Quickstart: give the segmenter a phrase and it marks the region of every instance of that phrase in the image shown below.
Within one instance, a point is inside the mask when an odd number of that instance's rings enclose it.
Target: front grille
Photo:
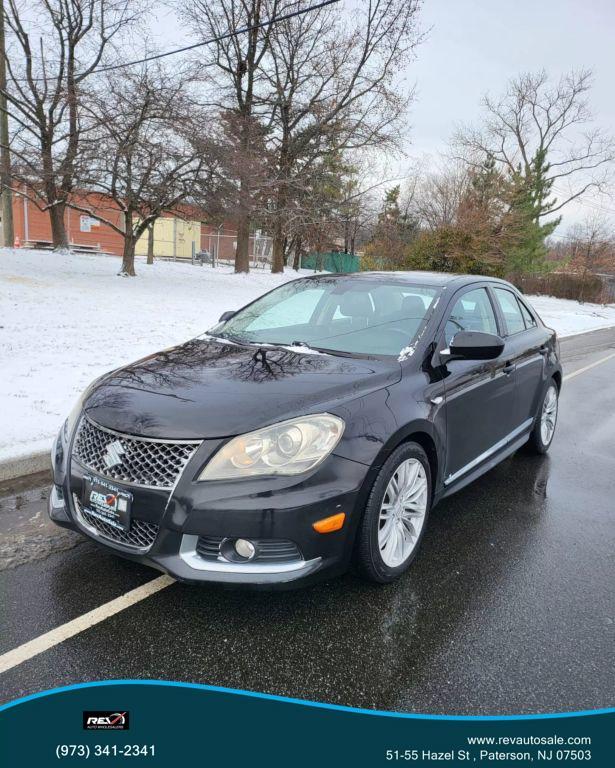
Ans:
[[[255,563],[290,562],[303,559],[296,544],[292,541],[280,539],[250,539],[256,546],[256,555],[250,562]],[[214,561],[220,558],[220,546],[224,538],[222,537],[200,536],[197,541],[196,550],[197,554],[205,560]]]
[[[73,493],[73,502],[77,517],[84,527],[98,536],[134,549],[145,550],[150,548],[154,542],[159,530],[158,525],[139,519],[133,518],[128,531],[120,530],[96,517],[83,507],[77,496]]]
[[[83,417],[73,446],[73,456],[84,466],[103,476],[119,481],[142,486],[171,489],[182,471],[197,449],[201,441],[168,441],[136,437],[100,427],[86,417]],[[109,468],[111,461],[108,450],[110,446],[113,457],[119,462]]]

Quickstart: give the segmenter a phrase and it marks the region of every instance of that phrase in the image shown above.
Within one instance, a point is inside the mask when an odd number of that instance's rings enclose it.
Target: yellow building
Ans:
[[[161,217],[154,222],[154,253],[155,257],[186,259],[191,259],[193,254],[201,250],[201,223],[197,221],[166,217]],[[148,235],[147,230],[139,239],[136,246],[136,254],[142,256],[147,255]]]

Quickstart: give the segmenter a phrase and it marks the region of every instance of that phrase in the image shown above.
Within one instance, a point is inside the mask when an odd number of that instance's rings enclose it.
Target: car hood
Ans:
[[[245,346],[208,338],[199,338],[155,354],[107,374],[94,387],[85,399],[84,410],[93,421],[108,428],[137,435],[158,438],[193,439],[225,437],[247,432],[269,424],[306,413],[333,408],[341,403],[394,383],[400,379],[401,367],[396,360],[356,358],[303,351],[298,348]]]

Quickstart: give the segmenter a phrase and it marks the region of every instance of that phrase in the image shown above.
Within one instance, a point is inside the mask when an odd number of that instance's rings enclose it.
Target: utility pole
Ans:
[[[12,184],[10,163],[9,136],[6,91],[6,63],[4,17],[4,0],[0,0],[0,186],[2,205],[2,225],[4,245],[8,247],[13,247],[14,241],[14,235],[11,186]]]

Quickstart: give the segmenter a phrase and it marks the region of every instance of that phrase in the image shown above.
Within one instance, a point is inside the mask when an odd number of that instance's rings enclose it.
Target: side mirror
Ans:
[[[226,311],[220,316],[219,321],[220,322],[225,322],[232,318],[236,313],[235,311]]]
[[[447,359],[488,360],[497,358],[502,352],[504,348],[504,340],[498,335],[483,332],[473,331],[461,331],[456,333],[450,345],[449,354],[444,356]]]

